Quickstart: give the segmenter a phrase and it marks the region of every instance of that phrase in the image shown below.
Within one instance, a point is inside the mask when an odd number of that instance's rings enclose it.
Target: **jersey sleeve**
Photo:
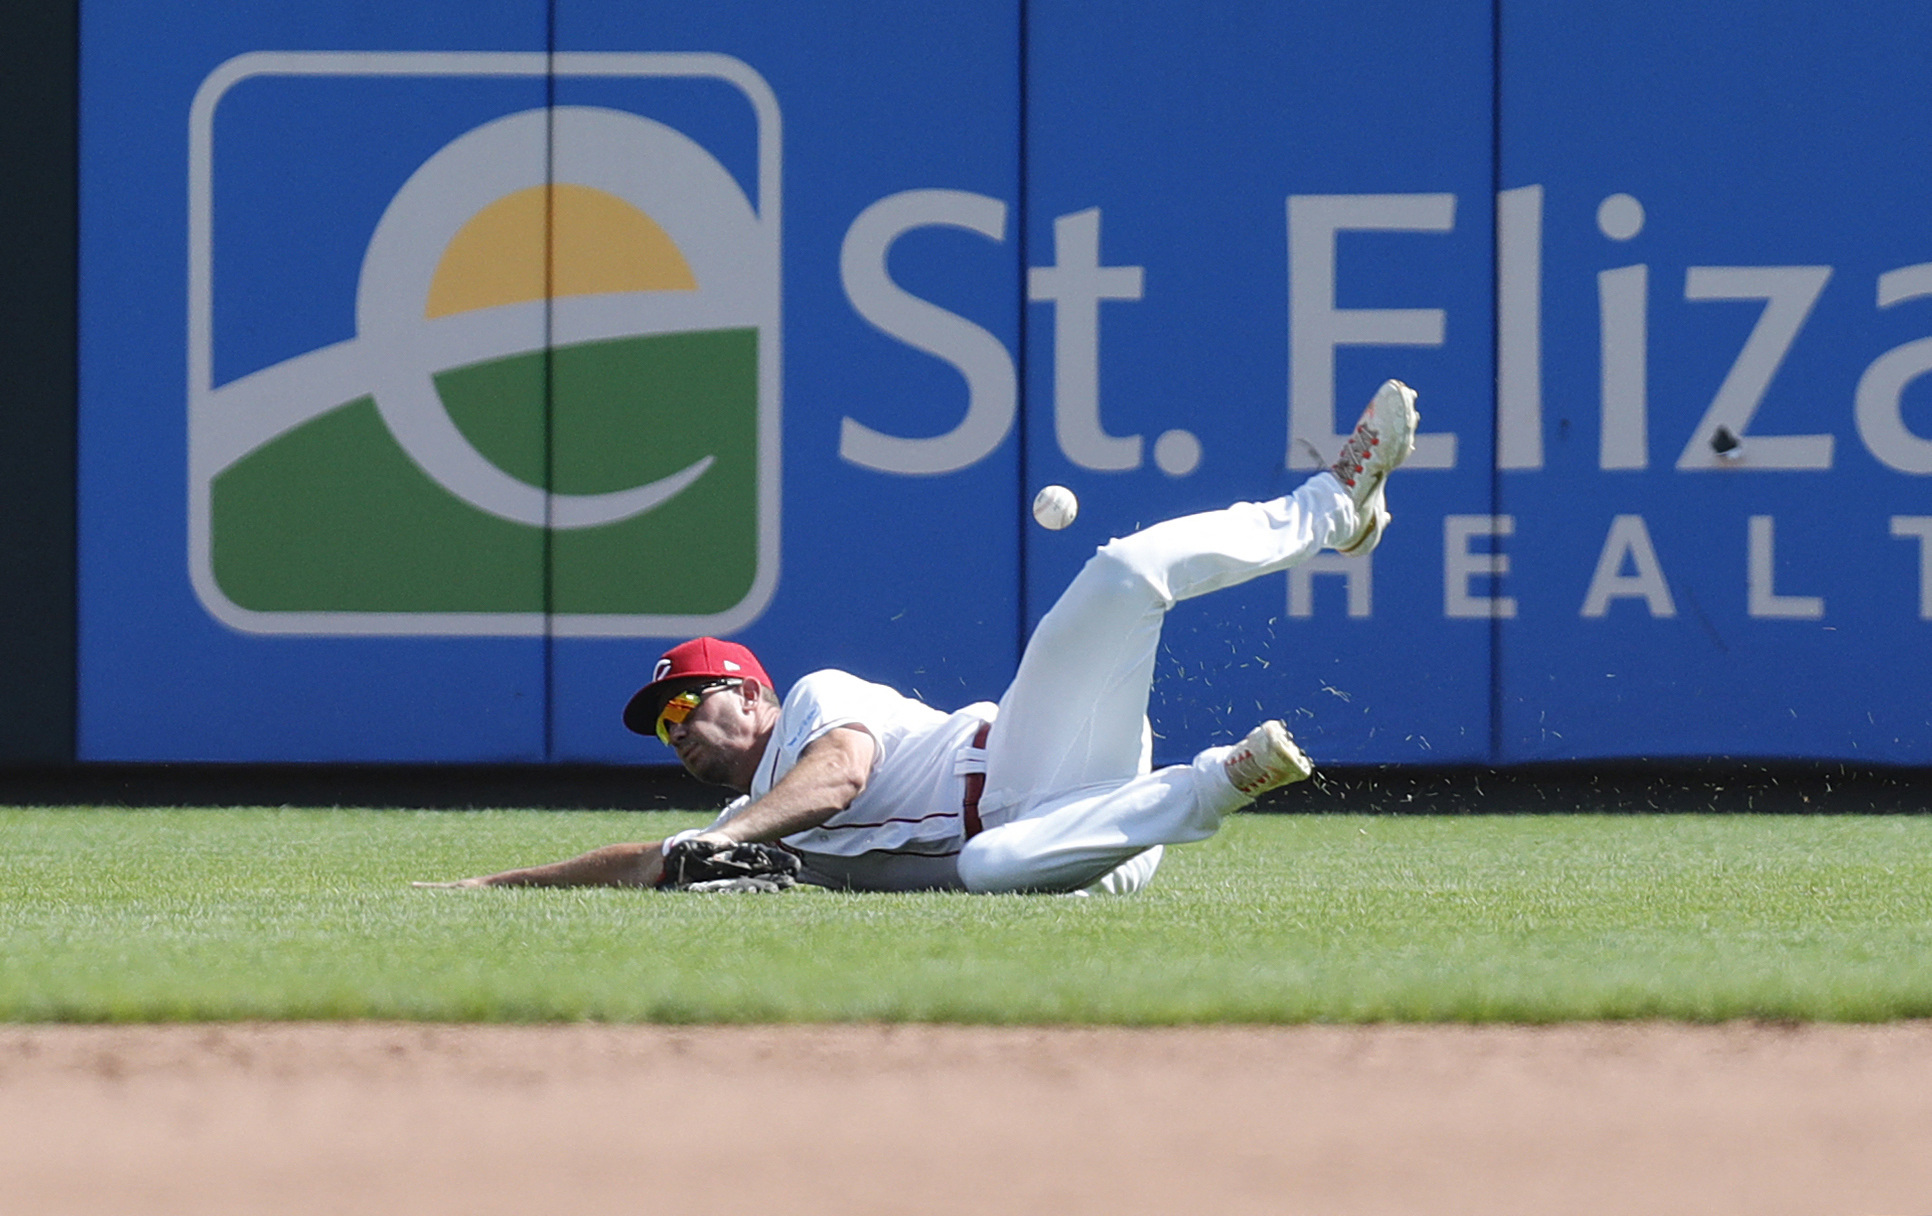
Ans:
[[[881,688],[842,671],[830,669],[812,673],[797,681],[785,699],[780,726],[784,736],[780,743],[782,755],[792,760],[812,742],[839,727],[856,727],[864,730],[883,746],[891,706],[882,703]]]

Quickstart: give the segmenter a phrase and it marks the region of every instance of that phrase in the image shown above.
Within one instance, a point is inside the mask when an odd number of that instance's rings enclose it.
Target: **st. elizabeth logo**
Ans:
[[[190,563],[198,595],[219,620],[248,631],[308,633],[530,633],[659,635],[731,631],[761,613],[776,579],[779,266],[776,106],[760,78],[735,60],[703,55],[286,55],[248,55],[217,70],[197,97],[192,134],[190,322]],[[756,201],[710,151],[675,128],[630,110],[566,105],[512,112],[461,134],[428,158],[394,194],[368,242],[355,294],[355,336],[215,386],[210,279],[219,229],[210,219],[214,110],[223,92],[242,80],[266,75],[536,76],[704,76],[737,85],[759,118]]]

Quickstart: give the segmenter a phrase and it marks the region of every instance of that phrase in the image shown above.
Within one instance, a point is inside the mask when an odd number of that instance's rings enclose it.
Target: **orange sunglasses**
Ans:
[[[656,734],[667,746],[671,745],[668,736],[670,726],[684,721],[698,706],[706,694],[720,689],[739,686],[743,681],[736,679],[722,679],[712,683],[684,691],[669,699],[661,711],[656,724]]]

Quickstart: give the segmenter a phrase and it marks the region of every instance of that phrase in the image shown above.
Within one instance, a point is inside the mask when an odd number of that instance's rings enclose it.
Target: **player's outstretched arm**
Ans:
[[[612,844],[557,863],[446,882],[413,882],[412,886],[424,888],[461,888],[499,886],[537,886],[560,887],[597,886],[654,887],[662,875],[662,843],[654,842]]]
[[[699,838],[720,843],[769,842],[819,826],[850,805],[866,787],[879,750],[871,733],[854,725],[834,728],[805,747],[794,767],[763,796]]]

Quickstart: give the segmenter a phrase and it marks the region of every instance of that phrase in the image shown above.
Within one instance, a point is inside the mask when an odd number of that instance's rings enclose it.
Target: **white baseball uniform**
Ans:
[[[807,744],[840,725],[866,729],[878,744],[874,768],[860,797],[821,827],[784,838],[805,859],[807,881],[869,889],[962,888],[978,892],[1041,891],[1124,893],[1143,888],[1159,863],[1161,845],[1205,840],[1228,813],[1250,800],[1233,787],[1222,764],[1230,748],[1210,747],[1189,763],[1150,772],[1146,714],[1160,629],[1174,603],[1290,567],[1357,530],[1357,510],[1341,483],[1324,471],[1284,498],[1169,520],[1101,547],[1041,621],[1000,704],[978,703],[949,715],[843,672],[822,671],[802,679],[787,697],[749,795],[726,808],[715,825],[723,824],[787,773]],[[968,774],[984,772],[974,833],[964,806]],[[983,750],[974,746],[975,733],[988,720],[993,724]]]

